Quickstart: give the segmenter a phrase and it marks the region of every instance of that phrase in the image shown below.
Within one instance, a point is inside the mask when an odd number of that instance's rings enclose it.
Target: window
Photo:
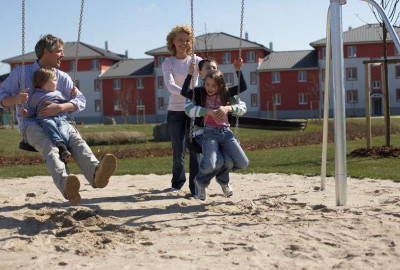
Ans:
[[[121,84],[120,79],[114,79],[113,82],[113,89],[116,90],[120,90],[121,88]]]
[[[225,82],[228,87],[232,86],[234,84],[233,77],[233,73],[225,73],[224,76]]]
[[[95,100],[95,112],[101,112],[101,100]]]
[[[396,102],[400,102],[400,89],[396,89]]]
[[[395,69],[395,73],[396,79],[399,79],[400,77],[400,66],[396,66]]]
[[[356,57],[357,53],[357,47],[353,46],[349,46],[348,49],[348,55],[349,59],[351,57]]]
[[[251,106],[253,107],[257,107],[258,104],[257,99],[257,94],[251,94]]]
[[[165,97],[158,97],[158,108],[159,110],[163,110],[165,109],[164,98]]]
[[[272,83],[279,83],[280,81],[280,73],[278,72],[272,72]]]
[[[347,81],[352,81],[357,80],[357,68],[346,68],[346,75]]]
[[[92,60],[91,61],[91,70],[99,70],[99,61],[96,59]]]
[[[380,89],[381,87],[380,81],[373,81],[373,89]]]
[[[347,103],[358,103],[358,90],[347,90]]]
[[[76,69],[76,62],[75,61],[71,61],[70,64],[70,71],[75,71]]]
[[[143,99],[139,98],[137,102],[137,105],[144,105],[144,103]]]
[[[324,82],[325,82],[325,69],[321,69],[321,81]]]
[[[255,72],[251,72],[250,75],[250,84],[252,85],[256,85],[257,83],[257,73]]]
[[[223,64],[226,64],[231,63],[231,53],[223,53]]]
[[[246,61],[250,63],[251,62],[255,62],[255,52],[253,51],[249,51],[251,52],[247,52],[246,55]]]
[[[76,86],[79,90],[80,88],[80,80],[76,79],[75,84],[75,88]]]
[[[95,79],[94,82],[94,91],[100,91],[100,87],[101,83],[100,79]]]
[[[298,82],[307,82],[307,72],[305,71],[298,71]]]
[[[326,59],[326,47],[325,47],[323,48],[322,49],[322,59]]]
[[[308,103],[307,95],[304,93],[299,93],[299,104],[302,105],[303,105]]]
[[[273,103],[276,105],[281,105],[281,94],[274,94],[273,99]]]
[[[161,67],[162,65],[162,64],[166,58],[167,57],[161,56],[159,56],[158,59],[158,66]]]
[[[164,87],[164,83],[163,76],[158,76],[157,79],[157,84],[159,89],[165,88]]]
[[[143,80],[144,82],[143,78],[137,78],[137,88],[139,89],[143,89],[144,88],[144,84]]]
[[[114,100],[114,111],[121,111],[121,105],[120,100]]]

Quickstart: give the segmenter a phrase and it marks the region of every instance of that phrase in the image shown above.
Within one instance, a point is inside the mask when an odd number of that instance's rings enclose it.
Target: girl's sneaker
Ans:
[[[231,197],[233,194],[233,190],[230,184],[228,183],[229,184],[224,185],[226,184],[220,184],[223,192],[226,198],[227,197]]]
[[[196,195],[195,196],[199,199],[203,201],[206,199],[206,190],[205,190],[206,188],[200,185],[197,181],[196,179],[195,182],[195,191]]]

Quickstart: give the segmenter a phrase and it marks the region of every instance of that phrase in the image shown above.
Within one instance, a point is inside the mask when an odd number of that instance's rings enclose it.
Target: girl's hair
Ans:
[[[167,36],[166,39],[167,43],[167,47],[168,49],[174,57],[176,54],[176,49],[174,44],[173,43],[173,42],[176,37],[178,33],[183,32],[189,35],[189,40],[190,40],[187,52],[188,55],[191,54],[192,50],[192,40],[193,34],[190,26],[188,25],[182,24],[184,25],[178,25],[173,28]]]
[[[55,79],[56,77],[56,73],[53,69],[49,68],[40,68],[34,73],[33,78],[34,87],[37,88],[41,88],[45,83],[51,79]]]
[[[45,48],[46,49],[50,52],[54,52],[53,51],[58,45],[59,44],[63,47],[65,43],[64,42],[61,38],[56,37],[50,34],[46,34],[48,35],[43,35],[37,43],[35,47],[35,51],[37,58],[38,59],[39,59],[43,56],[44,52]]]
[[[205,83],[207,79],[207,78],[214,79],[217,84],[218,89],[217,94],[219,96],[223,106],[228,105],[230,100],[229,91],[227,87],[225,82],[223,73],[219,70],[212,70],[208,72],[204,78]],[[204,108],[205,104],[206,98],[204,97],[202,101],[202,105]]]

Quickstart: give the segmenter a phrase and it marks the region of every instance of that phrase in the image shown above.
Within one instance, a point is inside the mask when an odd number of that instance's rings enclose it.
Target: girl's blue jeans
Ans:
[[[198,183],[202,186],[208,186],[212,178],[215,176],[217,177],[217,182],[221,184],[229,184],[229,171],[248,167],[249,161],[246,155],[236,139],[233,135],[229,127],[219,127],[205,126],[201,141],[203,156],[199,168],[199,172],[197,178]]]

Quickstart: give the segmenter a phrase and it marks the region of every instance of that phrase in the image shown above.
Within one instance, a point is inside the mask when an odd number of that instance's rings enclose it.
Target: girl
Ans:
[[[172,56],[165,59],[162,65],[162,69],[165,83],[170,95],[167,117],[167,121],[171,139],[173,152],[173,159],[171,187],[171,191],[176,192],[180,190],[186,181],[185,170],[185,138],[190,122],[190,118],[186,116],[184,111],[185,107],[185,98],[180,95],[181,89],[187,74],[191,60],[192,42],[193,34],[189,25],[180,25],[173,28],[166,38],[168,50],[171,52]],[[192,194],[195,194],[194,178],[197,174],[198,168],[198,164],[196,154],[189,150],[190,158],[189,187]],[[196,64],[202,59],[195,56]],[[195,73],[195,81],[197,82],[198,73]]]
[[[209,184],[212,178],[218,174],[217,181],[221,186],[225,196],[230,197],[233,193],[232,189],[229,183],[229,171],[232,169],[240,169],[248,166],[249,161],[238,142],[234,137],[229,127],[228,114],[233,113],[237,115],[243,115],[247,110],[245,103],[241,102],[238,103],[238,96],[230,97],[229,91],[224,80],[222,72],[218,70],[208,72],[204,79],[205,83],[204,87],[197,87],[195,93],[194,104],[186,106],[185,110],[188,115],[199,117],[204,116],[204,127],[202,136],[195,136],[196,141],[202,146],[203,157],[200,163],[199,172],[195,180],[196,194],[199,199],[206,200],[206,193],[205,189]],[[185,83],[183,90],[187,88],[189,84]]]

